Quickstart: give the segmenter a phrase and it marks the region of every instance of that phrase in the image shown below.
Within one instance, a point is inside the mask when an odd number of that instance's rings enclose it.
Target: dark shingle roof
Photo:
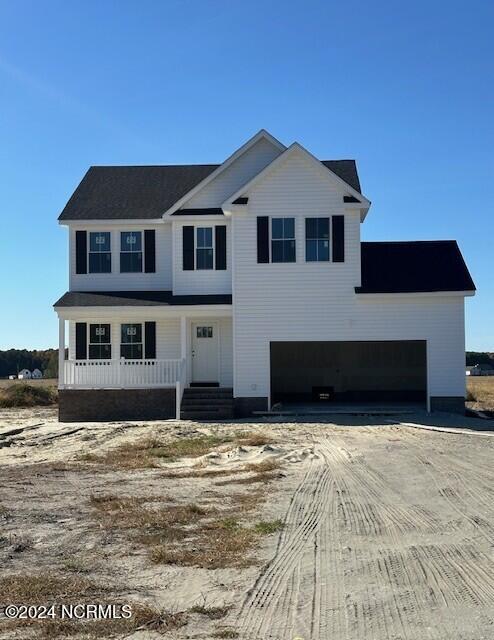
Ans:
[[[322,164],[332,171],[345,182],[358,192],[361,193],[361,188],[359,179],[355,160],[347,159],[349,160],[322,160]]]
[[[355,289],[357,293],[402,293],[452,291],[475,291],[475,286],[458,247],[456,241],[418,241],[414,242],[361,242],[361,264],[362,286]]]
[[[200,209],[196,208],[192,208],[190,209],[180,209],[176,211],[171,215],[176,216],[199,215],[224,215],[222,208],[204,208]]]
[[[169,165],[165,166],[93,166],[87,172],[60,215],[58,220],[123,219],[148,219],[159,218],[170,207],[216,169],[219,165]]]
[[[158,218],[175,203],[214,171],[218,164],[204,165],[125,166],[94,166],[89,169],[71,197],[60,215],[58,220],[91,220],[154,219]],[[356,190],[360,192],[360,185],[354,160],[342,160],[340,161],[322,161],[325,165]]]
[[[208,295],[173,295],[171,291],[118,291],[96,292],[74,292],[65,293],[54,305],[54,307],[82,307],[105,306],[166,306],[189,305],[231,305],[233,296],[220,294]]]

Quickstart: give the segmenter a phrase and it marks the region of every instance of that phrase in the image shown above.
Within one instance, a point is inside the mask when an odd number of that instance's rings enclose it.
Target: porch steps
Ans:
[[[186,420],[214,420],[219,419],[224,420],[233,418],[233,390],[230,388],[206,387],[185,388],[183,395],[181,406],[181,419]]]

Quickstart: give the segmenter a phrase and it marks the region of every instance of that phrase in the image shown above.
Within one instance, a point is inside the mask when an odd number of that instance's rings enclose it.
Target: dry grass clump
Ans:
[[[113,604],[118,607],[123,602],[117,602],[109,587],[105,587],[80,576],[64,577],[54,573],[32,574],[25,574],[9,575],[0,579],[0,601],[17,605],[28,603],[49,606],[53,604],[99,604],[104,606]],[[36,628],[36,638],[50,639],[65,636],[82,635],[87,638],[122,637],[138,630],[155,630],[159,632],[171,631],[187,624],[187,616],[185,612],[172,612],[162,611],[136,603],[131,603],[132,614],[130,618],[72,620],[68,619],[28,620],[12,620],[7,623],[8,628],[32,626]]]
[[[0,389],[0,408],[46,406],[57,403],[58,395],[56,387],[52,386],[36,386],[25,383],[16,383]]]
[[[232,606],[226,605],[214,607],[208,607],[204,605],[195,605],[188,610],[192,613],[197,613],[207,617],[212,620],[216,620],[224,618],[227,614],[231,607]]]
[[[232,484],[249,485],[259,483],[264,483],[266,484],[283,476],[280,471],[281,465],[280,461],[269,459],[259,463],[250,463],[245,465],[240,471],[253,472],[253,475],[231,478],[231,479],[219,481],[215,483],[218,486],[224,486]]]
[[[266,434],[256,433],[252,432],[252,433],[239,434],[236,439],[237,443],[242,446],[263,446],[275,443],[274,442],[274,439]]]
[[[134,442],[125,443],[103,454],[98,455],[92,454],[86,454],[80,458],[86,461],[97,463],[121,469],[152,468],[159,468],[162,462],[171,462],[184,457],[194,458],[204,455],[219,446],[233,441],[230,437],[208,436],[201,436],[174,440],[166,444],[156,438],[147,438]]]
[[[222,627],[214,631],[212,635],[213,638],[230,639],[234,639],[239,637],[239,633],[230,627]]]
[[[283,521],[279,519],[275,520],[269,521],[260,521],[254,526],[254,530],[258,533],[264,535],[269,535],[274,533],[282,529],[284,525]]]
[[[469,376],[467,379],[467,401],[473,403],[473,408],[494,411],[494,376]]]

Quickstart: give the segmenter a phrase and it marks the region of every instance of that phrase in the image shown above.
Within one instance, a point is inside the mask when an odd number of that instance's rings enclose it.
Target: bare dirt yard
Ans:
[[[10,409],[0,412],[0,605],[56,605],[54,618],[30,621],[0,618],[0,638],[203,638],[338,640],[486,640],[494,637],[494,432],[422,430],[388,417],[342,416],[336,422],[268,422],[221,424],[184,422],[59,424],[52,407],[33,409]],[[59,605],[96,604],[115,607],[112,620],[61,619]],[[458,428],[482,422],[464,418],[406,416],[407,423]],[[131,605],[132,617],[117,617],[123,604]]]

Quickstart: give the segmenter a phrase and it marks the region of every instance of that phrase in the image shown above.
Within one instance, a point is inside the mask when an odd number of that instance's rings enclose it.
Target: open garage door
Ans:
[[[270,342],[271,370],[271,402],[309,402],[313,401],[370,402],[380,401],[395,402],[426,402],[427,382],[426,341],[341,341],[310,342]]]

